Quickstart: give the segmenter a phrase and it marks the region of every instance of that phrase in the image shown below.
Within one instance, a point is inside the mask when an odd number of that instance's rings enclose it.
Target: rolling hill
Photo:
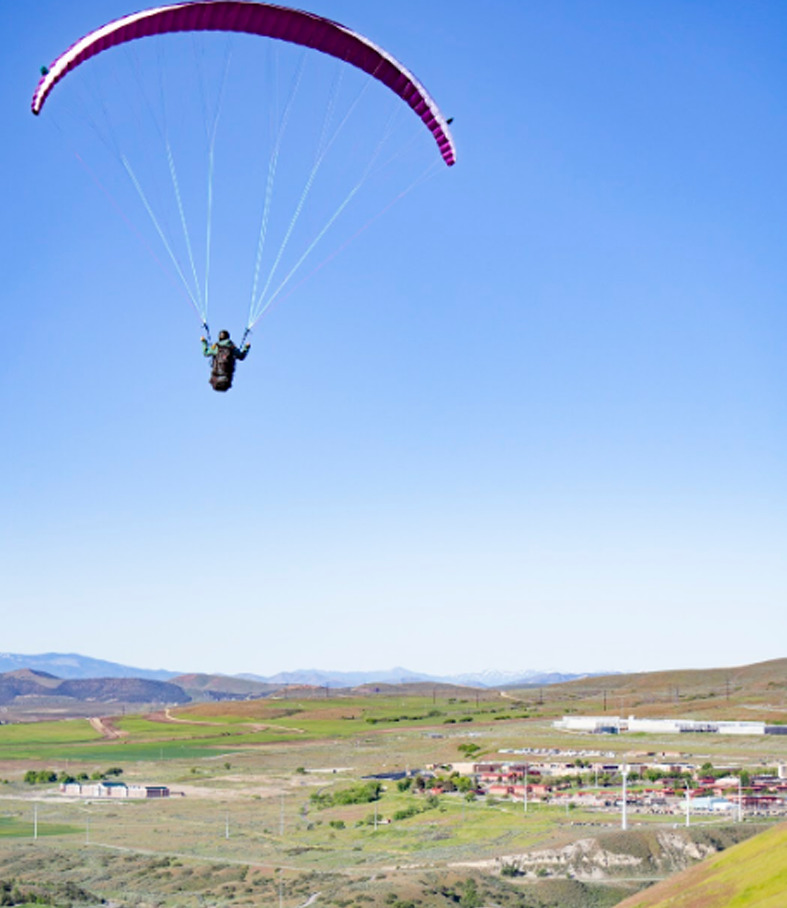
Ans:
[[[749,719],[781,724],[787,720],[787,659],[778,659],[744,666],[722,668],[666,671],[596,676],[544,687],[539,693],[539,700],[547,711],[553,703],[555,709],[595,715],[679,716],[700,719]],[[520,694],[524,700],[533,697],[533,691],[524,689]]]
[[[88,701],[127,703],[186,703],[192,698],[178,685],[162,681],[135,678],[59,679],[47,673],[24,669],[0,674],[0,705],[14,704],[20,698],[37,701],[64,698],[75,701]]]
[[[780,824],[711,858],[646,890],[619,903],[617,908],[756,908],[782,908],[787,902],[787,824]]]

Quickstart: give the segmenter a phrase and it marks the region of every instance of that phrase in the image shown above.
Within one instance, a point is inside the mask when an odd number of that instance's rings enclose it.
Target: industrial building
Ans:
[[[615,734],[631,732],[658,734],[706,733],[733,735],[750,735],[787,734],[787,726],[775,726],[755,721],[716,721],[704,720],[637,718],[631,715],[627,718],[607,716],[566,716],[552,723],[556,729],[597,734]]]

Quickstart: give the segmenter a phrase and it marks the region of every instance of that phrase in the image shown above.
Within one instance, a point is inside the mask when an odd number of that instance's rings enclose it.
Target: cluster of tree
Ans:
[[[38,894],[24,891],[13,881],[0,881],[0,906],[11,906],[35,904],[39,902]]]
[[[478,753],[481,749],[480,745],[473,743],[465,743],[458,745],[457,750],[467,756],[470,757]]]
[[[394,893],[390,893],[386,896],[385,903],[390,908],[418,908],[415,902],[408,900],[402,900]]]
[[[523,875],[523,871],[517,863],[511,862],[503,862],[500,871],[502,877],[514,878]]]
[[[35,888],[22,889],[20,885],[14,881],[0,880],[0,906],[23,906],[36,905],[49,906],[66,905],[70,906],[76,902],[82,905],[87,905],[103,903],[103,899],[99,898],[71,881],[53,886],[33,884]]]
[[[622,783],[622,773],[614,771],[596,773],[592,772],[551,776],[548,782],[555,788],[564,789],[574,787],[580,788],[593,787],[596,783],[601,787],[619,787]],[[687,783],[692,784],[696,781],[695,774],[690,771],[679,772],[649,768],[640,773],[633,771],[629,772],[627,779],[629,785],[640,783],[661,783],[670,788],[684,788]],[[751,775],[746,769],[714,769],[711,763],[704,763],[696,775],[700,778],[715,779],[730,776],[739,776],[742,784],[746,788],[751,782]],[[574,763],[577,768],[587,765],[578,760]]]
[[[433,777],[427,777],[419,775],[402,779],[397,782],[397,787],[400,792],[411,791],[415,793],[423,793],[426,789],[440,788],[444,793],[455,792],[467,793],[473,789],[473,782],[469,777],[460,775],[456,770],[447,775],[437,775]]]
[[[95,771],[89,776],[84,771],[75,776],[63,771],[58,773],[51,769],[37,770],[29,770],[25,773],[24,782],[31,785],[57,783],[66,784],[89,780],[100,781],[109,777],[117,777],[123,773],[123,769],[119,767],[111,767],[104,771]]]
[[[436,795],[431,795],[423,801],[417,804],[411,804],[404,808],[398,810],[393,813],[392,818],[395,821],[404,820],[425,812],[439,807],[439,799]]]
[[[453,903],[463,908],[480,908],[485,904],[485,900],[479,891],[477,882],[472,878],[468,878],[463,884],[455,886],[440,886],[437,891],[449,904]]]
[[[725,777],[736,776],[740,778],[742,786],[746,787],[751,784],[751,776],[750,772],[744,769],[720,769],[714,768],[710,762],[706,762],[699,768],[699,776],[702,778],[710,778],[717,779]],[[776,769],[770,768],[766,768],[762,774],[765,775],[777,775]]]
[[[425,719],[441,717],[445,714],[438,709],[433,709],[422,715],[411,715],[403,714],[398,716],[384,717],[368,717],[364,720],[370,724],[375,724],[385,722],[390,722],[395,723],[405,721],[420,721]]]
[[[323,809],[335,806],[368,803],[379,800],[382,790],[382,784],[376,780],[332,792],[317,792],[311,795],[310,800],[313,805],[319,809]]]

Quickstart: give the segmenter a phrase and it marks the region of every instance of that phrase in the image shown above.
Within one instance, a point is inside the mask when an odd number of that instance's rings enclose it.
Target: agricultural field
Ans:
[[[15,884],[21,893],[36,883],[56,906],[105,899],[118,906],[266,905],[389,906],[577,906],[604,908],[764,828],[760,819],[698,818],[689,830],[670,817],[632,815],[629,831],[621,832],[619,812],[567,807],[484,797],[465,790],[436,795],[368,776],[443,767],[468,760],[502,760],[507,751],[529,748],[531,752],[599,750],[611,760],[651,753],[703,762],[761,766],[787,761],[787,739],[777,736],[751,738],[699,735],[662,736],[586,736],[553,729],[550,719],[573,711],[590,712],[599,690],[578,691],[576,683],[555,689],[479,693],[477,697],[441,697],[439,692],[387,691],[382,694],[213,702],[150,710],[143,713],[0,726],[0,883]],[[55,782],[24,782],[25,774],[99,777],[113,767],[127,784],[167,785],[173,794],[162,800],[88,800],[63,796]],[[749,718],[741,705],[732,704],[726,683],[716,695],[736,717]],[[58,887],[67,883],[84,895],[68,899]],[[679,699],[683,716],[694,717]]]

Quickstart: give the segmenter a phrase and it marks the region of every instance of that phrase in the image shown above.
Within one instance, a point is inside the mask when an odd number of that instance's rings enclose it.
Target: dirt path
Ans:
[[[88,720],[91,727],[105,738],[111,740],[115,740],[127,736],[129,733],[117,728],[110,717],[90,717]]]
[[[151,713],[146,716],[150,721],[165,723],[178,723],[199,726],[217,727],[226,723],[181,718],[173,715],[170,708],[165,708],[165,710]],[[267,723],[238,723],[240,729],[248,729],[250,733],[271,730],[279,730],[301,734],[305,733],[304,729],[277,724]]]

